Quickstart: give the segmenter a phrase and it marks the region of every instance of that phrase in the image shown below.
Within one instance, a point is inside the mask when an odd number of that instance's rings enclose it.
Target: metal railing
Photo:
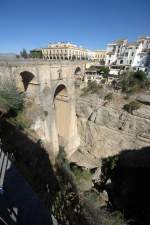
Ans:
[[[15,221],[17,220],[17,215],[13,208],[10,210],[6,207],[5,209],[6,201],[9,202],[5,194],[5,191],[3,186],[6,172],[11,165],[10,157],[11,159],[13,154],[5,153],[2,148],[1,138],[0,141],[0,224],[5,225],[15,225]]]

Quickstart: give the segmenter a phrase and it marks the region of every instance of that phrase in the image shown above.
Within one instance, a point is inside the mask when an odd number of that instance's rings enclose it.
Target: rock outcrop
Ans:
[[[124,103],[123,101],[122,106],[112,103],[105,104],[102,100],[95,97],[78,97],[76,105],[76,111],[78,119],[78,129],[80,136],[81,140],[82,150],[89,153],[93,156],[97,158],[104,158],[108,156],[116,154],[122,150],[129,149],[138,149],[142,147],[150,145],[150,106],[143,104],[142,103],[140,109],[133,111],[133,114],[130,114],[122,109]]]
[[[150,95],[140,95],[142,96],[137,96],[136,100],[144,104],[150,105]]]

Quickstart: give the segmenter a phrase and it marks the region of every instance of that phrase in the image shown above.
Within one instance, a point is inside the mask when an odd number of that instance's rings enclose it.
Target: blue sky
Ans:
[[[138,36],[143,35],[150,35],[150,0],[74,0],[0,0],[0,52],[20,52],[21,48],[31,49],[37,47],[45,47],[49,42],[58,41],[70,41],[91,49],[96,49],[105,48],[107,43],[119,38],[126,38],[132,41]]]

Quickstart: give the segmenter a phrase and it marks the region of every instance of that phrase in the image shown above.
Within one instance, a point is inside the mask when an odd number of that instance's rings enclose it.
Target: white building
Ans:
[[[118,40],[107,45],[106,54],[106,61],[105,65],[108,66],[115,65],[119,65],[117,64],[121,65],[123,64],[123,60],[126,48],[127,42],[127,40],[123,39],[119,40]]]
[[[118,70],[122,68],[129,68],[131,67],[136,70],[144,70],[149,71],[150,69],[150,37],[142,37],[137,40],[137,41],[133,43],[129,43],[128,41],[124,39],[122,40],[118,40],[112,43],[107,45],[106,54],[106,61],[105,65],[110,67],[110,68],[115,66],[117,68],[118,66]]]
[[[140,69],[150,71],[150,37],[141,37],[137,40],[138,46],[137,51],[136,51],[134,59],[132,65],[132,67],[136,69]]]

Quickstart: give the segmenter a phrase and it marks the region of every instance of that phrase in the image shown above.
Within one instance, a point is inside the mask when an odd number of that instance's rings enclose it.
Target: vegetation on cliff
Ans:
[[[102,85],[96,83],[98,82],[95,81],[88,81],[88,83],[87,87],[83,88],[82,91],[82,95],[81,93],[82,96],[88,94],[94,94],[94,93],[98,94],[100,90],[101,88],[102,90]]]
[[[139,109],[141,105],[142,104],[137,101],[132,101],[128,104],[125,104],[123,107],[124,110],[131,114],[133,114],[133,111]]]
[[[17,113],[23,109],[24,101],[24,94],[19,92],[18,88],[16,86],[15,82],[12,80],[7,80],[1,84],[0,87],[0,111],[3,113],[10,113],[12,115],[17,115]]]
[[[121,88],[122,92],[126,93],[131,94],[138,92],[142,89],[144,89],[148,87],[149,83],[148,78],[146,73],[142,71],[138,71],[136,72],[127,72],[121,75],[118,83],[117,87]]]

